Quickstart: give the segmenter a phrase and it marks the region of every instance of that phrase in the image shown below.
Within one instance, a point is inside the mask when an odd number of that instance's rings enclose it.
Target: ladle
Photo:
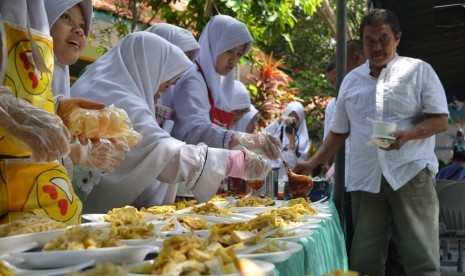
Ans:
[[[288,175],[288,191],[292,198],[296,198],[301,197],[306,198],[313,188],[313,181],[312,177],[303,175],[295,174],[290,168],[282,152],[283,151],[279,151],[280,157],[281,158],[285,168]]]

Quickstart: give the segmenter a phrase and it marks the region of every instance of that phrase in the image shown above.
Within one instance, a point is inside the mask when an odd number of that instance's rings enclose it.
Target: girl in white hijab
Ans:
[[[156,179],[168,183],[186,182],[187,186],[199,201],[207,201],[215,194],[222,179],[228,175],[240,175],[245,178],[262,177],[268,173],[269,165],[248,151],[231,151],[209,148],[204,145],[188,145],[173,138],[159,127],[156,121],[153,97],[156,92],[163,90],[175,83],[179,76],[191,67],[192,63],[180,49],[158,36],[147,32],[137,32],[126,36],[123,40],[94,63],[77,81],[71,89],[71,95],[84,97],[125,109],[132,123],[134,130],[142,134],[142,141],[130,150],[122,164],[112,173],[105,174],[85,202],[84,212],[101,213],[116,207],[122,207],[130,203]]]
[[[192,33],[187,30],[171,24],[165,23],[159,23],[153,26],[152,26],[146,30],[160,36],[181,49],[191,61],[194,61],[198,55],[200,50],[200,47]],[[166,106],[172,108],[173,94],[172,87],[170,87],[160,95],[158,92],[155,96],[155,103],[161,105]]]
[[[187,30],[171,24],[163,23],[158,23],[145,30],[158,35],[174,45],[179,47],[192,62],[198,55],[200,47],[192,33]],[[167,204],[173,204],[177,193],[178,185],[163,183],[159,181],[156,181],[143,192],[139,196],[131,205],[141,208],[139,207],[148,207]],[[164,92],[156,93],[154,97],[154,101],[157,106],[156,111],[160,110],[164,110],[164,106],[171,108],[173,96],[172,87],[168,87]],[[161,127],[167,126],[158,121]],[[169,133],[170,133],[169,129],[165,128],[163,129]],[[154,197],[151,195],[157,195]],[[162,107],[158,109],[161,105]]]
[[[87,37],[90,33],[90,27],[93,9],[91,0],[44,0],[44,3],[50,27],[50,34],[53,38],[54,50],[54,58],[55,64],[52,85],[56,103],[60,98],[70,98],[70,85],[69,66],[77,62],[82,51],[87,43]],[[71,143],[71,153],[66,157],[60,159],[61,163],[65,166],[71,179],[76,191],[83,200],[89,192],[88,187],[92,187],[99,182],[103,171],[111,171],[120,164],[129,148],[124,143],[110,142],[109,140],[103,139],[96,144],[88,143],[87,139],[81,138],[81,142],[84,141],[85,147],[78,143]]]
[[[257,127],[257,123],[259,116],[258,111],[251,103],[249,107],[249,112],[245,113],[242,117],[234,126],[234,130],[242,132],[250,133],[254,133]]]
[[[67,39],[62,41],[57,46],[54,38],[54,46],[55,62],[53,75],[52,88],[55,96],[62,95],[68,98],[70,97],[70,83],[69,66],[77,62],[80,54],[86,45],[88,35],[89,37],[93,9],[92,4],[92,0],[44,0],[44,3],[47,14],[48,21],[51,29],[51,35],[54,36],[54,32],[53,25],[59,18],[63,16],[66,11],[72,8],[76,5],[80,8],[84,22],[84,27],[80,30],[76,29],[71,33],[62,33],[58,35],[67,35]],[[71,54],[69,49],[75,49]]]
[[[295,167],[297,161],[302,161],[306,159],[310,147],[310,143],[308,133],[303,104],[294,101],[287,105],[283,116],[277,119],[265,128],[266,131],[272,134],[280,140],[282,144],[282,149],[285,157],[291,169]],[[289,128],[293,122],[295,127],[294,129]],[[289,131],[285,131],[287,126]]]
[[[201,48],[199,55],[195,61],[195,65],[177,84],[173,89],[174,93],[173,107],[175,112],[175,125],[172,132],[172,136],[190,144],[202,142],[211,147],[232,149],[239,145],[255,151],[263,153],[273,160],[279,156],[279,142],[270,135],[263,133],[251,134],[239,133],[227,129],[230,125],[233,116],[231,109],[232,92],[234,88],[235,67],[240,58],[250,50],[253,41],[245,24],[231,17],[224,15],[216,15],[209,21],[202,32],[199,42]]]
[[[239,131],[245,132],[245,128],[242,130],[238,129],[237,126],[238,121],[247,113],[250,111],[251,102],[249,93],[245,85],[241,82],[236,80],[234,85],[233,96],[231,102],[231,110],[234,115],[231,125],[229,129]]]

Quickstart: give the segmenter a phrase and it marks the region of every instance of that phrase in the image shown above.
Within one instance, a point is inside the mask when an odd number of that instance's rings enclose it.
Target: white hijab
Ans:
[[[88,37],[90,33],[90,29],[93,10],[92,4],[92,0],[44,0],[44,3],[47,14],[48,21],[51,29],[56,21],[64,12],[77,4],[80,6],[86,26],[85,33],[86,37]],[[63,95],[66,97],[70,97],[70,83],[69,66],[60,63],[55,55],[55,62],[53,76],[52,86],[52,90],[55,96],[59,95]]]
[[[76,97],[81,97],[125,109],[135,130],[143,135],[142,141],[130,150],[122,164],[112,173],[104,175],[100,184],[96,186],[84,205],[85,210],[108,210],[116,206],[120,207],[130,203],[157,178],[164,167],[184,143],[171,138],[169,134],[162,130],[156,122],[153,96],[161,84],[188,70],[193,64],[181,50],[164,39],[149,32],[135,32],[125,37],[117,46],[113,48],[96,61],[76,82],[71,89],[71,96]]]
[[[299,102],[294,101],[287,105],[285,110],[284,115],[288,116],[294,111],[300,119],[300,124],[297,126],[298,130],[297,134],[299,143],[299,147],[298,149],[301,154],[300,158],[304,158],[309,150],[310,146],[308,133],[306,120],[303,105]],[[283,134],[283,145],[289,144],[288,140],[285,134]]]
[[[231,102],[231,111],[249,108],[251,104],[251,101],[249,93],[245,85],[241,82],[236,80],[234,84],[233,96]]]
[[[258,112],[258,111],[251,103],[250,106],[250,111],[243,115],[243,117],[230,129],[241,132],[245,132],[247,126],[250,122],[256,115]]]
[[[192,61],[197,57],[200,51],[200,46],[196,40],[192,33],[187,30],[171,24],[165,23],[157,23],[156,25],[152,26],[146,30],[153,33],[158,35],[165,39],[171,43],[179,47],[185,53],[189,51],[195,51]]]
[[[245,24],[227,15],[215,15],[206,25],[199,39],[199,43],[201,48],[199,55],[197,59],[203,71],[208,87],[211,91],[215,107],[226,111],[230,111],[230,102],[234,88],[235,72],[233,70],[225,76],[219,75],[216,71],[216,66],[217,56],[235,47],[246,44],[244,55],[248,52],[252,46],[253,40]]]

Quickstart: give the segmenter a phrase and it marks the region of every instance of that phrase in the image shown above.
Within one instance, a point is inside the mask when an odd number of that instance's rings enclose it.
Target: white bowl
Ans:
[[[380,136],[391,136],[392,133],[396,131],[397,124],[392,122],[376,121],[374,121],[373,124],[373,136],[377,137]]]

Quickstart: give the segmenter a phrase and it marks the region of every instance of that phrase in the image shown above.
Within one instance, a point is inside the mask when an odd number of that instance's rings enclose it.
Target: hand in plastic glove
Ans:
[[[259,155],[247,150],[247,149],[243,148],[242,150],[245,155],[245,164],[244,175],[241,177],[246,180],[264,180],[270,171],[271,171],[271,167],[269,163]]]
[[[97,168],[103,171],[108,172],[113,172],[116,167],[118,167],[125,157],[125,154],[129,151],[129,147],[122,142],[112,139],[111,141],[106,139],[100,139],[100,143],[96,145],[96,144],[89,143],[85,146],[81,146],[81,158],[78,164],[93,168]]]
[[[22,143],[18,146],[28,149],[31,153],[31,159],[36,162],[51,162],[59,158],[68,154],[70,150],[70,135],[67,129],[59,117],[50,113],[35,107],[25,100],[16,98],[11,92],[9,87],[2,86],[0,89],[0,118],[1,116],[0,128],[4,130],[9,135],[16,137]]]
[[[292,123],[295,122],[295,118],[291,116],[284,115],[278,119],[278,123],[282,124],[280,123],[284,122],[287,126],[288,125]]]
[[[60,98],[58,103],[57,114],[63,121],[66,126],[69,126],[69,115],[72,110],[76,107],[92,110],[99,110],[105,108],[105,104],[100,103],[85,99],[86,98]],[[78,140],[83,145],[87,145],[89,139],[83,135],[79,135]],[[99,143],[99,139],[91,139],[92,143],[98,145]]]
[[[280,140],[270,134],[266,132],[261,132],[254,134],[249,134],[237,132],[232,137],[230,144],[230,149],[234,149],[238,146],[241,145],[250,150],[257,153],[262,153],[272,160],[278,159],[281,146]]]

